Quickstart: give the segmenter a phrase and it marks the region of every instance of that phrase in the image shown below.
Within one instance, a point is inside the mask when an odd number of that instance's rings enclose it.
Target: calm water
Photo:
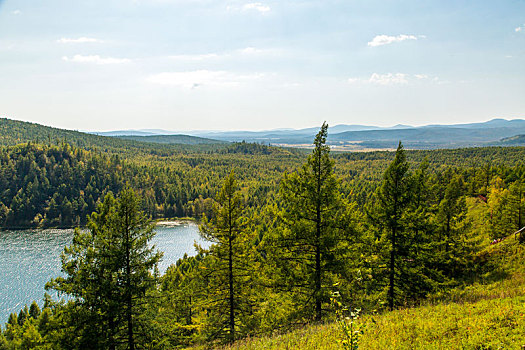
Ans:
[[[64,230],[51,229],[41,230],[0,231],[0,324],[3,325],[11,312],[17,312],[26,304],[30,304],[33,299],[41,305],[44,292],[44,286],[47,281],[61,274],[61,267],[60,256],[65,245],[71,245],[73,230]],[[157,249],[165,253],[159,266],[160,272],[164,273],[168,266],[174,263],[186,253],[193,256],[196,252],[193,245],[196,240],[200,245],[207,246],[206,242],[201,240],[198,231],[198,226],[193,223],[176,223],[166,226],[159,226],[155,229],[157,233],[152,243],[156,245]]]

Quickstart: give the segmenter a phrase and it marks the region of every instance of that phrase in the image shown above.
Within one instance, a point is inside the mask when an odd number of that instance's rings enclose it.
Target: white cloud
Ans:
[[[227,6],[227,10],[230,11],[240,11],[244,12],[251,11],[256,11],[262,14],[266,14],[270,12],[271,10],[270,6],[267,5],[260,2],[255,2],[253,3],[248,3],[241,6],[237,5],[233,5]]]
[[[62,56],[62,60],[67,62],[84,63],[101,65],[116,64],[122,64],[131,62],[131,60],[126,58],[101,57],[98,55],[91,55],[87,56],[81,55],[75,55],[70,58],[66,56]]]
[[[222,53],[189,54],[173,55],[168,57],[175,60],[184,61],[206,61],[222,59],[229,58],[248,57],[261,56],[278,55],[282,54],[282,51],[277,49],[262,49],[252,47],[248,47],[244,48]]]
[[[260,49],[252,47],[245,47],[247,48],[237,50],[237,52],[243,55],[257,55],[270,53],[274,50],[262,49]]]
[[[266,13],[270,11],[271,10],[270,7],[264,4],[257,2],[255,3],[250,3],[246,4],[243,6],[243,10],[255,10],[260,12],[261,13]]]
[[[12,11],[12,14],[15,15],[20,15],[22,12],[21,11],[17,9],[17,10]]]
[[[103,41],[95,38],[84,37],[80,37],[78,38],[62,38],[57,40],[58,43],[68,44],[69,43],[92,43],[101,42]]]
[[[373,47],[375,47],[390,44],[397,42],[400,42],[408,40],[417,40],[420,38],[426,38],[426,36],[422,35],[417,36],[413,35],[408,35],[402,34],[397,36],[379,35],[375,36],[372,40],[373,41],[368,42],[368,46]]]
[[[383,74],[373,73],[369,79],[369,82],[373,84],[386,85],[391,85],[408,84],[407,75],[402,73],[391,73]]]
[[[516,28],[515,27],[515,32],[525,32],[525,24],[523,24],[523,25]]]
[[[412,75],[403,73],[386,73],[384,74],[374,73],[368,78],[356,78],[354,77],[347,79],[347,82],[351,84],[369,84],[386,86],[395,85],[406,85],[412,82],[417,81],[428,81],[436,83],[443,83],[438,77],[433,77],[426,74],[416,74]]]
[[[165,72],[149,76],[146,80],[151,83],[176,87],[194,89],[203,86],[211,86],[232,87],[239,86],[240,84],[255,80],[262,78],[264,75],[259,73],[246,75],[243,75],[225,71],[195,70],[197,71],[173,72]]]
[[[190,54],[182,55],[175,55],[169,56],[169,58],[177,60],[196,61],[202,61],[206,60],[215,59],[227,56],[228,55],[222,55],[214,53],[209,53],[207,54],[200,54],[188,55]]]
[[[248,48],[240,49],[238,51],[239,53],[248,55],[255,54],[259,54],[264,52],[264,50],[259,49],[252,47],[246,47]]]

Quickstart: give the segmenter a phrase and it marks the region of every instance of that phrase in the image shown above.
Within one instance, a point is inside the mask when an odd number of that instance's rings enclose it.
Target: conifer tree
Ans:
[[[516,231],[517,223],[516,217],[518,213],[516,204],[517,203],[501,177],[497,176],[492,179],[489,189],[487,203],[488,205],[487,218],[489,233],[491,239],[500,239]]]
[[[41,313],[41,311],[38,305],[35,301],[33,301],[30,306],[29,311],[29,316],[33,319],[38,319]]]
[[[452,175],[445,188],[443,198],[438,204],[435,218],[436,224],[437,234],[435,238],[438,243],[436,253],[439,259],[438,263],[442,272],[448,277],[453,278],[458,276],[464,266],[464,261],[468,251],[474,249],[473,241],[467,245],[469,225],[467,218],[467,207],[464,192],[464,182],[461,175]]]
[[[252,275],[251,248],[250,235],[246,230],[243,214],[243,207],[233,170],[225,180],[216,200],[213,210],[213,216],[209,221],[204,215],[202,225],[200,226],[201,236],[213,244],[207,249],[198,249],[205,257],[201,274],[206,284],[205,290],[206,294],[204,301],[208,312],[207,322],[211,338],[225,338],[228,342],[232,342],[236,339],[243,326],[240,322],[241,317],[249,313],[250,306],[248,292]]]
[[[137,344],[137,334],[140,328],[138,322],[142,313],[147,291],[156,284],[156,275],[152,273],[162,255],[147,244],[154,235],[153,227],[138,207],[139,201],[132,189],[124,189],[117,200],[109,193],[89,219],[88,231],[76,230],[72,245],[65,248],[62,258],[62,268],[66,276],[57,278],[48,283],[46,287],[68,295],[73,298],[66,309],[65,315],[76,333],[75,346],[80,348],[103,349],[117,349],[119,344],[125,344],[128,349],[134,349]]]
[[[402,143],[400,141],[394,159],[385,172],[383,177],[383,181],[378,193],[378,213],[380,225],[385,231],[386,237],[389,243],[388,280],[388,305],[392,311],[396,302],[396,275],[398,274],[396,270],[399,264],[400,247],[404,245],[406,230],[406,214],[410,207],[412,199],[412,181],[409,171],[409,167]]]
[[[411,302],[424,297],[430,292],[446,281],[443,269],[443,255],[439,253],[439,247],[444,245],[439,236],[443,220],[438,219],[439,215],[434,215],[435,209],[432,199],[435,195],[430,187],[431,177],[428,171],[429,164],[426,158],[413,173],[409,171],[409,166],[402,143],[400,141],[394,159],[385,172],[382,183],[376,194],[377,201],[373,210],[373,216],[376,226],[380,230],[378,243],[379,255],[385,268],[376,275],[377,280],[387,279],[387,298],[388,306],[391,310],[402,303]],[[461,201],[456,196],[454,202],[460,205]]]
[[[441,243],[436,238],[436,224],[433,220],[434,208],[432,200],[434,194],[430,186],[431,178],[428,170],[429,164],[426,157],[411,176],[410,197],[410,202],[402,217],[403,229],[397,241],[397,251],[396,274],[399,282],[397,287],[403,299],[412,301],[426,296],[428,292],[436,289],[445,279],[440,268],[439,254],[436,253]]]
[[[277,213],[278,227],[268,239],[267,251],[273,259],[277,280],[277,287],[290,293],[296,312],[295,317],[321,321],[329,299],[332,286],[338,277],[345,274],[346,265],[352,261],[345,258],[353,252],[353,244],[357,238],[352,216],[352,207],[342,198],[339,188],[339,183],[334,174],[334,162],[329,155],[330,148],[326,143],[328,125],[324,122],[314,141],[314,149],[303,166],[295,172],[284,176],[280,188],[280,207]]]

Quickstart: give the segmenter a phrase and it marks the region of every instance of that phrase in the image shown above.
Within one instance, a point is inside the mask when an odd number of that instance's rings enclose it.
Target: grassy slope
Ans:
[[[364,317],[361,321],[366,323],[367,327],[360,343],[360,349],[522,349],[525,345],[525,246],[518,244],[512,236],[502,242],[488,247],[481,252],[480,257],[488,262],[486,271],[479,276],[479,281],[469,286],[458,288],[447,293],[430,299],[426,305],[415,308],[409,308],[385,313],[381,315]],[[340,343],[342,336],[337,324],[330,324],[310,326],[284,334],[244,340],[223,349],[251,349],[255,350],[270,349],[300,349],[307,350],[342,349]]]

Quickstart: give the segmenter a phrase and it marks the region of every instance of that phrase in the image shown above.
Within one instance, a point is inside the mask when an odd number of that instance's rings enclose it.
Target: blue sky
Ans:
[[[77,130],[102,130],[152,128],[181,130],[301,128],[320,125],[324,120],[333,125],[343,123],[387,126],[400,123],[415,125],[482,121],[496,118],[525,118],[525,1],[442,1],[264,0],[88,0],[0,0],[0,116]]]

